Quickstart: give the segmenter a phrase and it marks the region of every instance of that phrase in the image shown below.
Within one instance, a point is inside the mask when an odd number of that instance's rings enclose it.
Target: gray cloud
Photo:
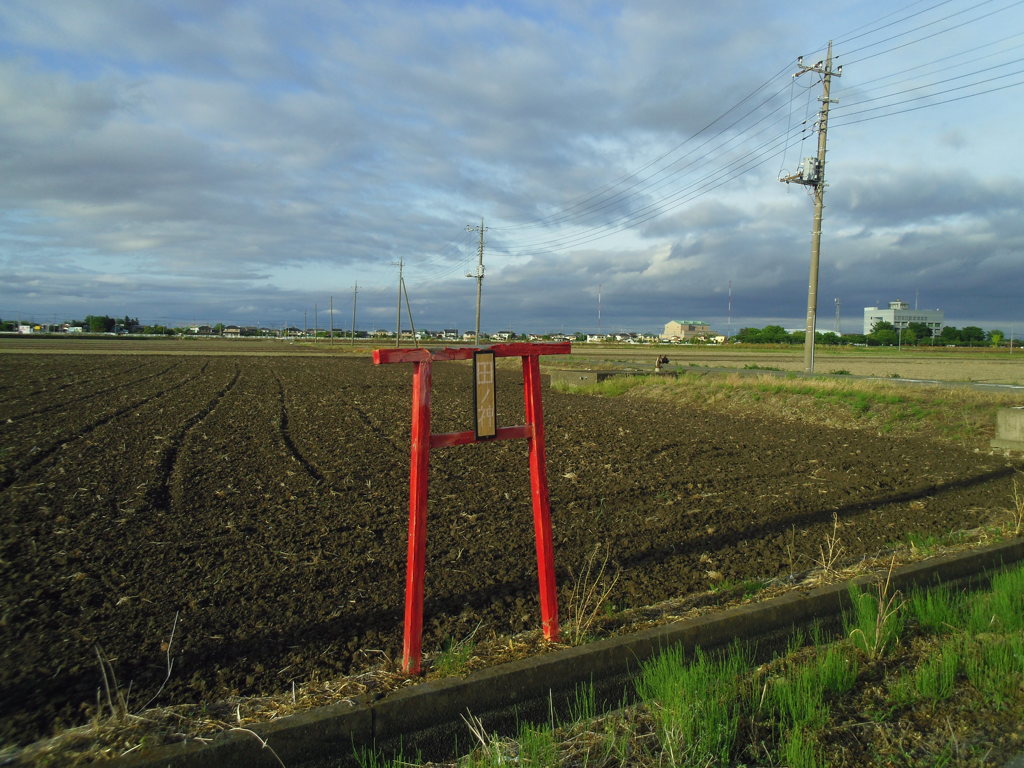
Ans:
[[[803,324],[811,208],[803,188],[781,186],[774,177],[812,149],[771,143],[813,111],[814,82],[792,84],[786,59],[824,41],[800,39],[803,15],[773,6],[736,0],[711,5],[671,1],[503,4],[254,2],[243,5],[180,0],[157,7],[120,0],[101,4],[13,0],[0,9],[0,162],[1,316],[41,308],[52,313],[129,312],[133,302],[167,317],[275,324],[360,283],[365,324],[390,326],[397,259],[405,260],[411,297],[424,325],[467,326],[472,318],[474,236],[463,228],[487,218],[484,326],[596,328],[596,286],[602,285],[602,325],[654,329],[672,317],[725,320],[730,282],[737,315]],[[1021,233],[1019,160],[992,163],[993,148],[1013,146],[1014,136],[994,129],[981,143],[963,116],[971,101],[911,122],[868,123],[832,131],[820,294],[853,307],[917,291],[955,317],[1003,322],[1019,313]],[[877,57],[847,68],[838,91],[846,104],[881,92],[869,69],[888,62],[889,73],[925,59]],[[821,28],[843,32],[890,12],[878,1],[852,19],[837,11]],[[713,120],[763,82],[771,85],[717,123]],[[965,50],[983,39],[951,42],[948,51]],[[985,101],[985,116],[996,126],[1001,114]]]

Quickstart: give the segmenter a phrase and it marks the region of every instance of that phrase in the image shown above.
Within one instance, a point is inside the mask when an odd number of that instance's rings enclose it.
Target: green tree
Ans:
[[[761,343],[761,333],[760,329],[747,327],[749,328],[742,328],[733,336],[733,340],[743,343]]]
[[[926,323],[920,322],[909,322],[907,328],[908,330],[913,332],[915,338],[918,343],[927,343],[931,340],[932,336],[931,330]],[[905,337],[904,343],[908,343]]]
[[[983,343],[985,340],[985,333],[982,328],[975,326],[966,326],[960,330],[961,342],[974,346],[972,345]]]
[[[776,325],[768,325],[763,328],[760,333],[761,343],[789,343],[793,341],[792,337],[782,326]],[[801,337],[800,342],[804,341]]]
[[[994,347],[999,347],[1005,338],[1005,334],[1002,330],[993,329],[987,332],[986,340]]]
[[[877,321],[872,327],[871,333],[867,334],[867,343],[872,346],[887,345],[895,345],[899,343],[899,339],[895,327],[892,323],[885,321]]]
[[[956,327],[946,326],[942,330],[938,338],[945,344],[958,344],[961,340],[960,332]]]
[[[85,323],[88,331],[92,333],[106,333],[111,331],[116,323],[113,318],[106,316],[100,316],[88,315],[85,319]]]
[[[828,332],[816,332],[816,343],[827,345],[839,345],[841,341],[840,336],[829,330]]]

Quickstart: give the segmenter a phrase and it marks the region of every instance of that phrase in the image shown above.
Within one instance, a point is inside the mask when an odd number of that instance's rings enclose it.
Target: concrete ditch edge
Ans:
[[[253,726],[248,730],[229,731],[206,743],[191,742],[164,746],[111,761],[113,768],[254,768],[286,766],[290,768],[353,764],[353,748],[402,747],[405,756],[418,753],[437,760],[459,739],[467,751],[472,745],[461,716],[468,712],[482,719],[490,731],[499,720],[515,719],[533,709],[545,712],[555,696],[565,700],[581,685],[597,681],[613,681],[620,691],[644,661],[668,646],[701,647],[708,650],[727,645],[735,639],[745,642],[786,637],[793,628],[815,621],[837,621],[848,602],[848,582],[809,589],[797,589],[779,597],[641,631],[477,671],[466,677],[427,681],[376,701],[358,705],[336,704]],[[977,550],[942,556],[894,569],[891,588],[902,590],[937,583],[969,583],[984,579],[992,570],[1024,560],[1024,540],[1018,539]],[[859,585],[875,581],[878,576],[869,574],[852,580]]]

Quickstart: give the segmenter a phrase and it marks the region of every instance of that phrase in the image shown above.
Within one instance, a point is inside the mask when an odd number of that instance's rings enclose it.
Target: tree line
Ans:
[[[833,332],[815,332],[815,343],[826,345],[854,344],[872,346],[896,346],[900,345],[931,346],[1002,346],[1008,343],[1006,334],[999,329],[985,330],[976,326],[967,326],[960,328],[945,326],[938,335],[934,336],[926,324],[913,322],[900,329],[885,320],[874,323],[870,334],[837,334]],[[806,331],[789,332],[779,325],[770,325],[763,328],[743,328],[730,339],[736,342],[759,344],[804,344]]]

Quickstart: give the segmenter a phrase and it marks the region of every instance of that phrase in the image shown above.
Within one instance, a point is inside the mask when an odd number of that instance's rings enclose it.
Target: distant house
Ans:
[[[512,331],[500,331],[493,334],[492,337],[493,338],[500,341],[507,341],[511,339],[514,334]]]
[[[709,325],[701,321],[671,321],[665,325],[664,330],[661,335],[661,340],[674,341],[703,340],[711,336],[712,332]]]
[[[229,325],[224,327],[222,334],[226,337],[233,337],[235,338],[240,337],[242,329],[236,325]]]

